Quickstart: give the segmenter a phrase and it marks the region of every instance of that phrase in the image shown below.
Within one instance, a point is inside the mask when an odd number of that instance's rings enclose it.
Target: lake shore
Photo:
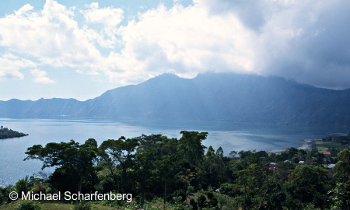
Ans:
[[[303,144],[301,144],[303,145],[297,148],[300,149],[307,150],[312,149],[312,147],[316,145],[316,141],[320,141],[323,139],[305,139]]]
[[[301,146],[296,149],[299,149],[308,150],[312,149],[313,146],[316,146],[316,141],[321,141],[321,139],[304,139],[304,141]],[[280,153],[286,150],[287,148],[283,149],[279,149],[271,150],[270,153]]]

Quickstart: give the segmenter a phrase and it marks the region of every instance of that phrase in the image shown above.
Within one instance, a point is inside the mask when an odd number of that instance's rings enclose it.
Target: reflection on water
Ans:
[[[110,139],[118,139],[121,135],[130,138],[139,136],[142,134],[162,134],[169,137],[180,138],[180,130],[192,130],[209,132],[208,138],[202,143],[206,146],[212,145],[214,149],[222,147],[226,156],[230,151],[251,150],[263,150],[267,151],[292,147],[300,147],[304,139],[320,138],[324,136],[336,133],[343,134],[347,134],[349,130],[343,129],[337,129],[314,127],[277,125],[260,125],[240,124],[227,122],[197,121],[188,122],[180,121],[172,122],[150,121],[126,121],[122,122],[110,121],[86,120],[65,120],[43,119],[0,119],[0,125],[25,133],[29,134],[29,136],[19,138],[0,140],[0,185],[14,184],[19,179],[27,175],[31,175],[41,170],[42,163],[36,160],[24,161],[26,149],[35,144],[40,144],[44,145],[50,142],[57,142],[68,141],[72,139],[82,143],[89,138],[95,138],[99,144],[105,140]]]

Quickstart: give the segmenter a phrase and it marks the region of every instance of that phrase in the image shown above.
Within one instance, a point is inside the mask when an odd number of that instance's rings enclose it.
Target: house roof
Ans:
[[[326,167],[330,169],[334,167],[336,165],[334,164],[330,164]]]
[[[332,154],[328,151],[326,151],[322,153],[324,154],[322,155],[330,155]]]

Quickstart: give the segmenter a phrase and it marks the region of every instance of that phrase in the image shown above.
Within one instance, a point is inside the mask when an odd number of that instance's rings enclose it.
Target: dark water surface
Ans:
[[[50,142],[66,142],[72,139],[81,143],[90,138],[95,138],[99,144],[108,139],[118,139],[121,135],[130,138],[139,136],[142,134],[161,134],[171,137],[180,138],[180,130],[189,130],[209,132],[208,139],[202,142],[206,146],[212,145],[214,149],[222,147],[226,156],[230,151],[251,150],[271,150],[282,149],[290,147],[300,147],[305,139],[321,138],[327,135],[336,134],[346,134],[350,131],[345,129],[299,126],[273,125],[261,125],[241,124],[225,122],[180,122],[130,121],[126,122],[87,120],[67,120],[45,119],[8,119],[0,118],[0,124],[11,129],[28,134],[29,136],[18,138],[0,140],[0,185],[4,186],[9,184],[13,184],[20,179],[28,175],[39,172],[43,163],[37,160],[23,161],[26,156],[25,152],[27,148],[37,144],[45,145]]]

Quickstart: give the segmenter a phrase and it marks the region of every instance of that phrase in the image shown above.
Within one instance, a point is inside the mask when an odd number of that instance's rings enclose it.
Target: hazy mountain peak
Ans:
[[[157,76],[146,81],[147,82],[161,81],[162,82],[168,82],[172,80],[181,79],[183,79],[174,74],[170,73],[164,73],[162,74]]]
[[[78,101],[70,99],[49,99],[34,101],[22,101],[16,100],[0,101],[0,117],[43,118],[54,118],[63,117],[86,118],[143,119],[178,120],[221,120],[238,122],[292,124],[339,126],[350,126],[350,91],[334,91],[301,84],[276,77],[265,77],[254,75],[231,74],[227,73],[219,74],[210,73],[200,74],[193,79],[184,79],[169,73],[165,73],[140,84],[121,87],[108,91],[96,98],[85,101]]]

